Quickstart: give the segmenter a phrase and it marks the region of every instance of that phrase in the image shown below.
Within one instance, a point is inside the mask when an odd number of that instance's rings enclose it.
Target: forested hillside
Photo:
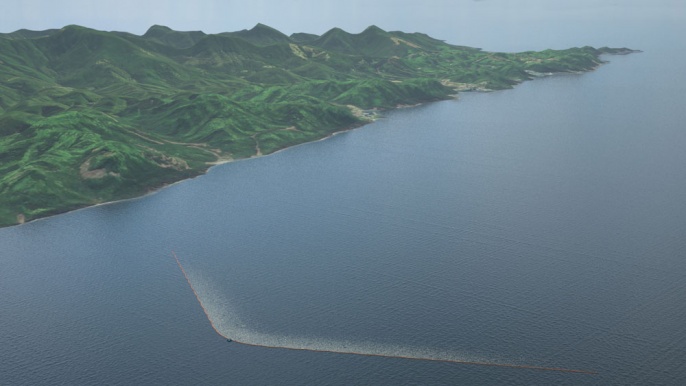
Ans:
[[[360,125],[370,120],[363,110],[392,108],[397,106],[448,98],[457,91],[503,89],[545,73],[587,71],[599,65],[601,53],[621,53],[629,50],[595,49],[590,47],[518,53],[496,53],[447,44],[420,33],[387,32],[373,26],[356,35],[335,28],[322,35],[296,34],[289,36],[259,23],[254,29],[211,35],[198,31],[180,32],[161,26],[153,26],[142,36],[119,32],[104,32],[76,26],[44,31],[22,30],[0,36],[0,227],[93,204],[140,195],[169,183],[203,173],[212,163],[270,153],[279,149],[324,137],[333,132]]]

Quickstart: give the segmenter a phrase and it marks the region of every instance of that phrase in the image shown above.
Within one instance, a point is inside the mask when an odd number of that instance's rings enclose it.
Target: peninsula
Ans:
[[[632,50],[588,47],[516,53],[497,53],[448,44],[420,33],[388,32],[373,25],[357,35],[335,28],[320,36],[303,33],[288,36],[260,23],[252,29],[211,35],[198,31],[182,32],[155,25],[141,36],[123,32],[104,32],[78,26],[42,31],[21,30],[0,35],[0,226],[7,226],[95,204],[138,196],[170,183],[202,174],[213,164],[262,155],[367,123],[375,110],[450,98],[459,91],[504,89],[544,74],[589,71],[602,63],[599,55],[628,53]]]

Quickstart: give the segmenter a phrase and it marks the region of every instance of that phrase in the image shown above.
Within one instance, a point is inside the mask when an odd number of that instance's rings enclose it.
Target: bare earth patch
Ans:
[[[89,170],[90,166],[90,158],[84,162],[84,163],[80,165],[79,171],[80,175],[83,179],[99,179],[103,178],[108,175],[113,176],[119,176],[119,173],[109,172],[104,168],[92,170]]]
[[[396,45],[400,45],[401,43],[409,46],[413,48],[422,48],[417,45],[413,43],[407,41],[396,37],[391,37],[391,39],[394,43]]]
[[[477,83],[465,83],[453,82],[448,79],[441,80],[441,84],[445,86],[450,87],[457,91],[493,91],[485,87],[485,82]]]

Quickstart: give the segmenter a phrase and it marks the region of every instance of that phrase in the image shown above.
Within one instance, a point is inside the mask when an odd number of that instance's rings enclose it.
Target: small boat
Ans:
[[[225,340],[228,342],[232,342],[232,339],[228,338]]]

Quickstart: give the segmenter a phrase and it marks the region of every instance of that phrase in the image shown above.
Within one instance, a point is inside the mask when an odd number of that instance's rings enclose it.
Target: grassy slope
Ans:
[[[143,36],[98,31],[76,26],[46,31],[21,31],[0,36],[0,226],[16,224],[22,216],[27,220],[111,200],[136,196],[163,185],[204,172],[211,162],[221,159],[234,159],[269,153],[288,146],[324,137],[335,131],[363,124],[365,120],[353,115],[350,105],[363,109],[382,108],[447,98],[458,89],[498,89],[510,87],[539,73],[589,70],[600,64],[599,55],[612,49],[576,48],[567,50],[502,54],[449,45],[424,35],[385,31],[373,26],[358,35],[334,29],[321,36],[301,34],[289,37],[269,27],[260,24],[251,30],[216,35],[176,31],[156,25]]]

